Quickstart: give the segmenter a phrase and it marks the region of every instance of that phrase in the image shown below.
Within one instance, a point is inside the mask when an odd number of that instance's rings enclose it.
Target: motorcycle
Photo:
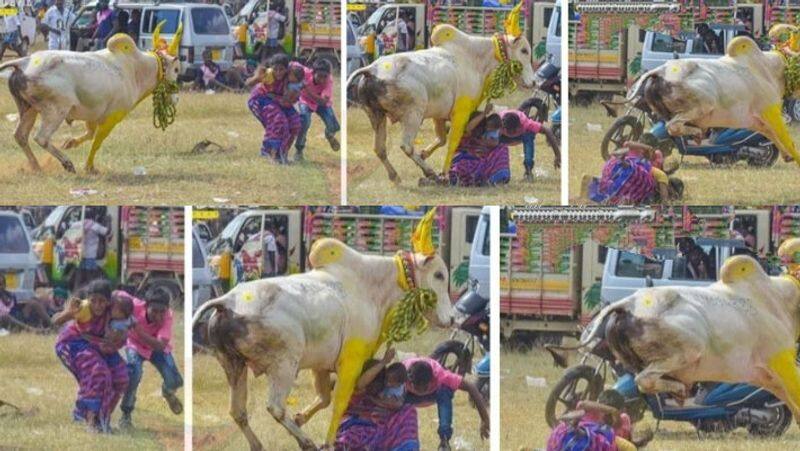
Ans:
[[[523,102],[518,109],[537,122],[544,123],[550,118],[552,122],[554,116],[558,115],[560,129],[560,68],[548,61],[542,64],[537,70],[535,76],[538,89],[534,95]],[[549,111],[555,107],[553,116],[549,116]]]
[[[472,360],[478,350],[483,353],[483,357],[475,366],[474,371],[477,377],[476,383],[488,402],[490,368],[489,363],[489,325],[490,321],[489,306],[489,300],[478,293],[477,281],[473,281],[471,286],[459,299],[454,306],[457,316],[456,325],[448,340],[441,343],[436,347],[430,357],[439,362],[443,367],[462,376],[472,371]],[[462,340],[458,338],[465,333],[466,337]]]
[[[598,324],[593,320],[582,334],[582,343],[595,327],[601,327],[600,332],[586,347],[579,364],[569,368],[551,391],[545,406],[546,419],[551,428],[557,426],[557,419],[565,413],[575,409],[580,400],[596,400],[610,375],[616,380],[612,387],[625,398],[625,411],[633,422],[640,421],[648,408],[657,421],[666,420],[690,422],[699,432],[725,432],[744,426],[752,436],[780,436],[786,431],[792,420],[791,412],[785,404],[768,391],[748,384],[712,383],[695,384],[690,398],[681,402],[668,393],[644,394],[639,392],[634,379],[635,375],[625,370],[615,359],[604,337],[605,324]],[[566,358],[556,352],[558,347],[545,347],[552,355],[556,364],[563,367],[567,366]],[[590,359],[600,360],[595,365],[590,364]],[[558,413],[560,403],[564,410]]]
[[[693,137],[686,136],[674,137],[667,134],[666,121],[656,115],[641,97],[633,100],[625,114],[617,118],[606,133],[601,143],[601,154],[605,161],[609,159],[613,151],[621,147],[628,141],[642,141],[661,150],[665,157],[671,154],[674,146],[680,155],[700,156],[705,157],[713,164],[732,164],[738,161],[746,161],[748,165],[755,167],[767,167],[773,165],[779,156],[779,150],[771,141],[761,134],[745,129],[712,129],[707,138],[698,143],[693,143]],[[617,113],[611,102],[603,103],[609,114],[616,117]],[[652,125],[646,134],[644,127],[648,120]]]

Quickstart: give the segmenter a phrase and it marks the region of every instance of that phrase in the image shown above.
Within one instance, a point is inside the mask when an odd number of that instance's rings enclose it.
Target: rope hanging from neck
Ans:
[[[790,97],[800,86],[800,56],[788,55],[784,52],[779,52],[783,57],[785,64],[784,76],[785,80],[784,97]]]
[[[165,72],[164,62],[161,56],[157,52],[152,52],[157,61],[157,81],[152,93],[153,101],[153,125],[163,131],[174,122],[176,113],[176,107],[172,102],[171,97],[179,91],[179,87],[177,81],[170,81],[166,79]]]
[[[388,327],[383,332],[383,340],[390,344],[409,340],[415,332],[417,336],[429,328],[429,321],[425,318],[424,314],[434,308],[437,302],[437,294],[432,290],[417,287],[413,275],[413,260],[401,251],[394,256],[398,269],[398,283],[405,292],[403,297],[388,313]]]
[[[517,84],[515,80],[522,72],[522,63],[508,58],[506,41],[504,36],[496,33],[492,38],[495,57],[500,63],[490,74],[484,90],[484,96],[490,100],[500,98],[509,93],[513,92],[517,89]]]

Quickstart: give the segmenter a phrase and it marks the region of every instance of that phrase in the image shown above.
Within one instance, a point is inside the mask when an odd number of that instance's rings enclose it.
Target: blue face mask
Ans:
[[[405,392],[405,388],[404,385],[400,385],[396,387],[386,387],[384,390],[384,394],[387,396],[400,398],[398,397],[403,397]]]

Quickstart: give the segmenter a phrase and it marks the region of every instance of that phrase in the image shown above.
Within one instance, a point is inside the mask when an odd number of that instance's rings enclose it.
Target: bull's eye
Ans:
[[[529,54],[529,53],[528,49],[523,49],[522,48],[521,53],[525,55]]]
[[[435,273],[434,276],[437,280],[443,281],[444,279],[444,274],[441,272],[439,271]]]

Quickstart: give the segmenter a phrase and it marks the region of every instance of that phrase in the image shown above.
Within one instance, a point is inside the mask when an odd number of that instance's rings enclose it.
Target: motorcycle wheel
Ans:
[[[575,409],[579,401],[586,400],[596,400],[603,388],[604,382],[600,375],[596,375],[593,367],[586,365],[578,365],[568,369],[549,394],[545,407],[545,417],[548,425],[553,429],[558,423],[558,418],[565,413]]]
[[[538,122],[543,123],[547,122],[549,109],[544,99],[538,98],[532,98],[522,103],[519,109],[525,113],[530,118]]]
[[[726,155],[714,154],[707,157],[707,158],[712,165],[727,166],[731,165],[736,163],[737,159],[736,155]]]
[[[792,416],[791,412],[787,406],[783,405],[774,408],[777,414],[777,419],[773,422],[767,425],[755,424],[751,424],[747,426],[748,433],[753,436],[762,437],[778,437],[784,434],[790,425],[792,420]]]
[[[780,152],[775,145],[770,143],[767,153],[761,157],[752,157],[747,160],[748,165],[754,167],[769,167],[773,165],[777,160],[779,156]]]
[[[430,356],[445,368],[452,372],[456,373],[463,376],[471,371],[472,355],[463,342],[456,340],[449,340],[439,344]]]
[[[643,125],[635,116],[627,115],[616,119],[604,136],[601,145],[601,154],[604,160],[608,160],[612,152],[620,148],[626,141],[637,140],[641,137],[643,130]]]

